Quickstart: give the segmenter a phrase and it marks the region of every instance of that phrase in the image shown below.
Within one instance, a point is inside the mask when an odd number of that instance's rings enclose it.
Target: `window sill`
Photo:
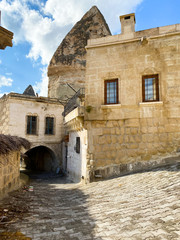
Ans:
[[[27,136],[38,136],[38,134],[34,134],[26,133]]]
[[[110,109],[108,108],[113,109],[117,109],[121,107],[121,104],[109,104],[107,105],[101,105],[101,109]]]
[[[155,102],[151,101],[153,102],[141,102],[140,101],[139,106],[146,106],[159,105],[163,105],[163,102],[161,101],[153,101]]]

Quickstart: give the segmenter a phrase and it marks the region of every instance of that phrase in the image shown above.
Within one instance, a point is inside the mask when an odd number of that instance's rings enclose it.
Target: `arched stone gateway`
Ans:
[[[33,170],[37,170],[49,172],[52,171],[56,171],[57,167],[57,163],[55,154],[54,153],[50,148],[43,146],[38,146],[29,150],[23,155],[25,167],[27,169]]]

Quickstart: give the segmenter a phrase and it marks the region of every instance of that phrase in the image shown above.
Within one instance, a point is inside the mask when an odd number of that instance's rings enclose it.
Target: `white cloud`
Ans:
[[[5,94],[9,94],[7,92],[3,93],[0,92],[0,98]]]
[[[106,0],[106,4],[104,4],[104,0],[60,0],[47,0],[44,5],[40,0],[16,0],[12,1],[2,0],[0,3],[0,8],[2,12],[2,24],[10,30],[14,32],[14,39],[16,44],[22,41],[26,41],[31,44],[31,48],[28,57],[32,58],[36,60],[40,57],[42,60],[42,64],[48,64],[55,50],[62,40],[65,35],[72,27],[93,5],[97,5],[100,10],[103,14],[113,32],[120,31],[119,15],[128,13],[134,11],[138,4],[139,4],[144,0]],[[32,9],[35,4],[36,8]]]
[[[6,87],[12,86],[12,84],[13,80],[10,78],[8,78],[4,76],[0,76],[0,87],[4,86],[8,86]]]
[[[0,64],[2,64],[2,60],[0,58]]]
[[[40,82],[36,82],[36,83],[33,87],[36,93],[37,91],[40,96],[47,96],[48,82],[47,71],[47,67],[45,67],[41,69],[42,73],[42,77]]]
[[[83,15],[94,5],[98,7],[104,16],[113,34],[114,32],[120,32],[120,27],[119,16],[127,13],[134,12],[138,4],[139,4],[144,0],[105,0],[83,0],[48,0],[44,3],[39,0],[16,0],[12,1],[4,0],[0,0],[0,8],[2,12],[2,26],[14,32],[14,38],[15,44],[26,41],[30,44],[31,48],[27,56],[35,61],[40,58],[43,65],[47,65],[56,49],[69,30],[71,29],[76,22],[80,20]],[[43,72],[42,79],[43,83],[47,81],[47,77],[45,77]]]

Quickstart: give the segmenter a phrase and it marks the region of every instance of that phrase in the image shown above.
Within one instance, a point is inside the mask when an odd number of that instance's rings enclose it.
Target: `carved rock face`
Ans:
[[[85,86],[85,79],[86,57],[86,51],[85,47],[87,44],[87,40],[90,39],[103,37],[111,35],[109,28],[103,16],[100,12],[97,7],[94,6],[84,15],[80,21],[75,24],[75,25],[63,40],[51,59],[48,69],[49,84],[48,87],[48,96],[58,98],[63,101],[66,101],[74,95],[77,90]],[[74,91],[69,86],[73,87]]]
[[[98,38],[106,36],[111,35],[111,33],[107,24],[103,16],[96,6],[93,6],[82,18],[80,21],[75,24],[75,25],[63,40],[51,59],[48,71],[48,75],[53,75],[53,67],[59,66],[62,65],[70,66],[78,68],[84,68],[86,65],[86,56],[85,58],[86,52],[85,47],[87,44],[87,40],[89,39]]]

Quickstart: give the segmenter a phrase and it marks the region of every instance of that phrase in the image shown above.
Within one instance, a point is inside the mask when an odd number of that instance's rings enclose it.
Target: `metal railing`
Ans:
[[[84,99],[85,95],[85,88],[80,88],[67,103],[64,107],[64,112],[62,114],[64,117],[73,110],[79,106],[80,106],[80,101],[81,103]]]

